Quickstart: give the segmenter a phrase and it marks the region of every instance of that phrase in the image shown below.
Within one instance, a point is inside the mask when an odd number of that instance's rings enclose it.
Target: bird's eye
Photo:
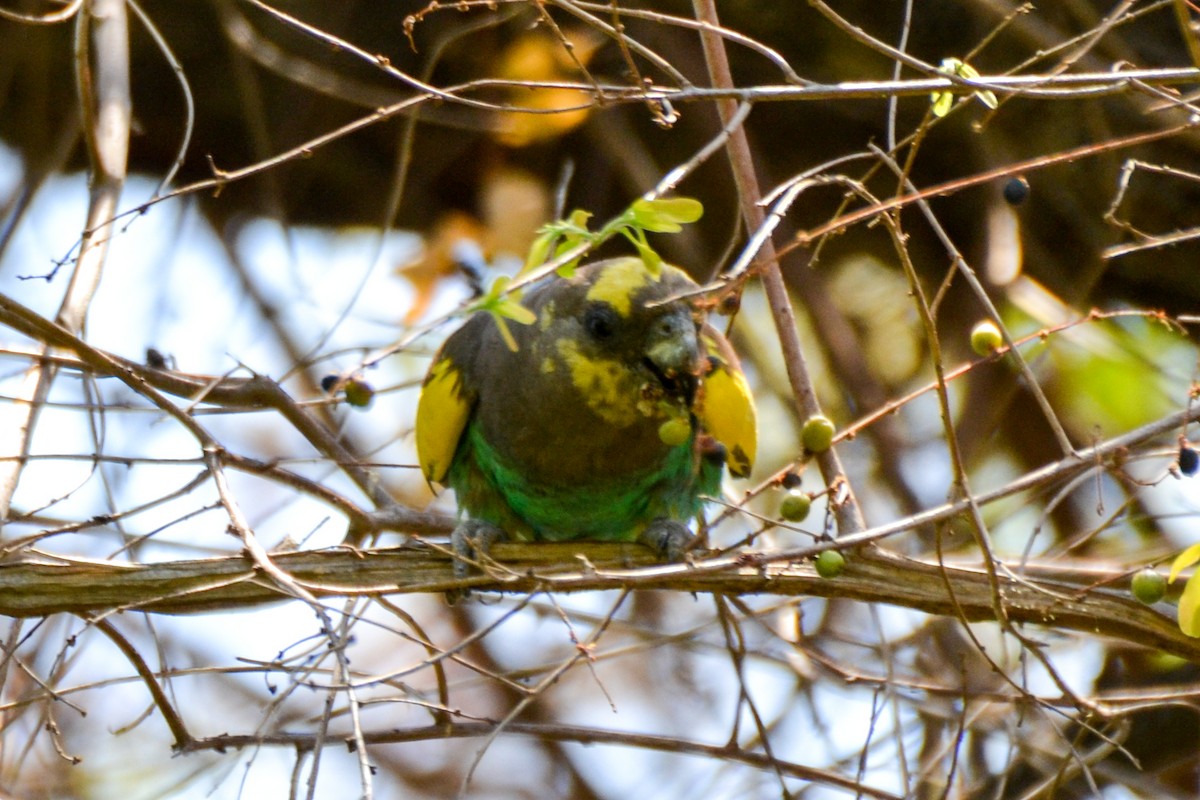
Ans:
[[[610,338],[615,334],[618,323],[618,317],[616,311],[606,303],[596,303],[588,306],[583,319],[583,324],[588,335],[597,340],[605,340]]]

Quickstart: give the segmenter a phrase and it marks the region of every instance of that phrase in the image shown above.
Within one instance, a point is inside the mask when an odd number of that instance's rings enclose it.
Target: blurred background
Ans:
[[[583,208],[597,229],[710,144],[722,128],[702,45],[706,3],[465,2],[4,2],[0,16],[0,293],[111,355],[213,386],[219,378],[270,377],[343,448],[336,454],[278,409],[202,394],[175,400],[230,454],[271,468],[226,467],[231,491],[269,552],[337,549],[354,515],[391,499],[409,509],[455,513],[452,492],[434,497],[416,469],[411,436],[417,389],[433,354],[483,280],[519,270],[539,227]],[[1193,798],[1200,789],[1197,664],[1141,645],[1053,624],[1012,628],[892,604],[882,586],[875,600],[650,592],[480,597],[452,607],[437,593],[325,602],[325,620],[304,602],[172,617],[110,607],[114,634],[69,613],[5,621],[0,686],[0,791],[13,798],[372,797],[1016,797]],[[824,413],[855,435],[837,447],[868,526],[896,523],[958,496],[955,452],[982,507],[988,542],[1005,569],[1054,591],[1128,598],[1129,575],[1197,543],[1198,493],[1179,459],[1194,426],[1164,427],[1088,469],[1065,471],[998,498],[1019,476],[1064,458],[1063,435],[1079,450],[1192,410],[1197,393],[1200,138],[1195,128],[1199,13],[1183,0],[917,3],[717,3],[734,82],[754,104],[744,126],[763,196],[811,178],[774,233],[801,343]],[[195,435],[130,386],[93,370],[7,315],[0,331],[0,452],[4,561],[153,563],[241,553]],[[800,412],[763,290],[751,276],[727,324],[758,402],[761,450],[753,479],[730,484],[708,536],[714,547],[774,552],[837,534],[822,478],[799,444]],[[697,164],[674,190],[704,203],[704,218],[653,245],[701,282],[717,281],[741,255],[750,234],[725,149]],[[851,93],[846,84],[932,78],[950,57],[986,76],[1043,75],[1037,91],[960,92],[948,115],[935,116],[930,94],[893,84]],[[981,563],[969,521],[958,515],[880,542],[897,556]],[[973,271],[1030,368],[972,351],[970,330],[992,314],[959,270],[955,251]],[[910,201],[893,215],[899,236],[867,220],[790,248],[837,216],[944,183],[925,213]],[[171,731],[128,650],[136,651],[194,737],[249,737],[173,758]],[[806,521],[776,527],[786,470],[816,499]],[[1144,79],[1081,86],[1071,76],[1137,69]],[[349,753],[341,740],[355,732],[408,739]],[[938,368],[950,374],[948,422],[929,387]],[[385,531],[370,544],[394,548],[424,530]],[[924,319],[904,265],[908,261],[933,308]],[[1174,625],[1178,585],[1153,610]],[[643,87],[679,90],[669,104],[639,96]],[[629,252],[619,237],[598,247],[596,257]],[[912,185],[901,184],[879,152],[891,152]]]

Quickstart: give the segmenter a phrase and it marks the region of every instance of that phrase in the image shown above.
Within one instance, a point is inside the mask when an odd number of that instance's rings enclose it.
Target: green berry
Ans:
[[[804,422],[801,434],[801,440],[805,449],[812,453],[821,453],[827,451],[830,447],[836,431],[834,424],[826,417],[821,415],[814,415]]]
[[[799,491],[789,491],[784,497],[780,505],[779,514],[782,519],[791,522],[801,522],[809,515],[813,499],[807,494]]]
[[[819,576],[829,579],[838,577],[843,572],[845,565],[845,558],[839,551],[833,550],[827,550],[820,553],[815,560],[815,567]]]
[[[972,349],[980,356],[988,356],[1003,345],[1003,336],[995,323],[990,320],[984,320],[975,325],[970,334],[970,341]]]
[[[658,436],[663,443],[670,447],[682,445],[688,441],[692,432],[690,420],[685,416],[679,416],[667,420],[660,425],[658,431]]]
[[[1136,599],[1145,604],[1149,605],[1162,600],[1166,592],[1166,579],[1158,572],[1149,567],[1140,571],[1133,576],[1131,585],[1132,593]]]
[[[353,407],[364,408],[370,405],[373,400],[374,394],[374,388],[368,383],[359,379],[349,379],[343,387],[343,390],[346,402]]]

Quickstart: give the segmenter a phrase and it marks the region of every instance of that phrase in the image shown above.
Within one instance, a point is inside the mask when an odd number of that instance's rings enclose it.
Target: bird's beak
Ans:
[[[645,356],[661,374],[669,378],[680,376],[697,374],[699,361],[699,340],[696,324],[689,309],[684,309],[664,315],[655,321],[648,338]]]

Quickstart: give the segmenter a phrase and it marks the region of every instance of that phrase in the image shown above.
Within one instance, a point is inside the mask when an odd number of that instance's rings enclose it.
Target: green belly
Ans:
[[[449,471],[448,484],[455,489],[461,511],[466,511],[472,518],[491,522],[504,530],[513,540],[563,540],[635,541],[648,523],[661,517],[687,521],[701,511],[701,495],[718,491],[722,466],[695,457],[692,441],[665,451],[660,463],[645,471],[619,475],[597,475],[593,481],[566,486],[539,485],[528,480],[519,467],[504,461],[472,422],[462,439]]]

